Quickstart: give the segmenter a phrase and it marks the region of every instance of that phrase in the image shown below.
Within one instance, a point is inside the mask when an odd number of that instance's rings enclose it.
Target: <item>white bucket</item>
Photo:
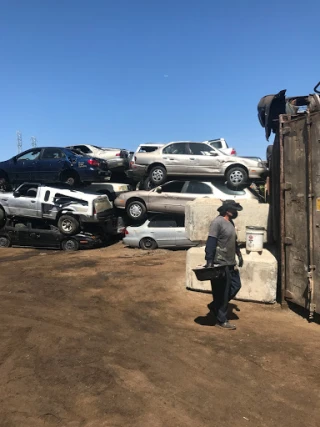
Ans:
[[[246,250],[250,252],[262,252],[263,250],[265,228],[263,227],[246,226]]]

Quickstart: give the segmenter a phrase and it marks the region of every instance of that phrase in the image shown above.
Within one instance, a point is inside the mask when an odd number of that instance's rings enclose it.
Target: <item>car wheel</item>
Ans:
[[[80,182],[80,180],[76,173],[68,172],[64,172],[66,173],[62,174],[61,181],[66,184],[72,187],[73,187],[79,184]]]
[[[3,177],[1,177],[0,180],[0,190],[4,191],[8,191],[9,187],[9,183],[7,179]]]
[[[230,168],[226,174],[227,184],[234,188],[238,188],[237,187],[246,185],[248,180],[248,174],[246,170],[244,168],[235,166],[235,167]]]
[[[6,217],[5,212],[1,207],[0,210],[0,228],[4,226],[6,221]]]
[[[9,238],[5,236],[0,236],[0,248],[7,248],[11,246],[11,242]]]
[[[79,246],[79,242],[74,239],[67,239],[63,241],[62,240],[61,248],[62,246],[62,250],[67,251],[75,251],[79,250],[80,244]]]
[[[145,205],[143,202],[136,200],[129,202],[126,208],[127,215],[133,220],[138,221],[144,218],[146,214],[147,210]]]
[[[152,183],[149,177],[144,180],[142,186],[144,191],[145,190],[147,191],[151,190],[156,187],[154,183]]]
[[[141,249],[146,250],[154,250],[158,247],[157,242],[153,239],[149,237],[142,238],[139,244]]]
[[[58,223],[58,227],[61,233],[62,233],[66,235],[73,235],[77,234],[80,228],[80,224],[78,220],[74,217],[70,215],[63,215],[59,218]]]
[[[163,184],[166,180],[167,176],[167,172],[165,168],[163,166],[157,165],[159,166],[154,166],[150,171],[149,176],[151,183],[155,185],[156,186]]]

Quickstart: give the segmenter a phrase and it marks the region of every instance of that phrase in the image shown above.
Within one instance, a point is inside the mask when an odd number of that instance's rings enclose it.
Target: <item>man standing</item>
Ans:
[[[238,216],[238,212],[243,210],[241,205],[233,200],[226,200],[218,210],[220,215],[211,222],[205,251],[206,267],[221,266],[221,274],[219,278],[211,281],[213,300],[212,304],[214,313],[217,319],[217,326],[226,329],[232,330],[237,329],[235,325],[230,324],[227,317],[229,301],[235,297],[241,287],[239,271],[235,268],[236,264],[236,260],[235,256],[237,255],[239,260],[239,267],[242,267],[243,261],[241,253],[237,243],[236,232],[233,221]]]

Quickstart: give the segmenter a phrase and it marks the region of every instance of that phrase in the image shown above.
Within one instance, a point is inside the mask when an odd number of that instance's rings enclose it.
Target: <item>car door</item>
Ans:
[[[38,163],[39,167],[37,172],[42,182],[47,182],[54,181],[58,180],[61,172],[69,167],[69,163],[67,157],[63,151],[59,148],[53,148],[49,147],[43,149],[40,159]]]
[[[60,249],[61,244],[60,241],[60,233],[56,231],[50,229],[50,227],[45,224],[39,224],[33,223],[29,230],[29,237],[30,245],[37,248],[53,248]]]
[[[160,186],[150,191],[148,199],[148,209],[155,212],[162,212],[183,213],[184,211],[181,201],[180,196],[183,189],[185,185],[185,181],[171,181]]]
[[[195,244],[191,242],[187,236],[186,230],[185,227],[185,218],[186,217],[182,216],[180,217],[176,217],[175,219],[176,223],[176,227],[172,228],[172,233],[174,234],[175,238],[175,245],[178,247],[187,247],[192,246]]]
[[[187,182],[186,186],[184,187],[183,192],[181,195],[182,202],[183,202],[185,207],[187,202],[192,201],[198,198],[208,197],[212,197],[214,193],[214,189],[213,189],[212,185],[209,184],[204,182],[194,180],[190,180],[192,181]]]
[[[13,162],[10,173],[10,179],[14,182],[20,182],[29,181],[35,179],[35,172],[37,169],[41,151],[40,147],[35,149],[31,149],[13,158]]]
[[[189,143],[189,147],[192,154],[193,155],[189,155],[190,161],[188,172],[189,175],[202,176],[210,176],[215,175],[219,176],[223,175],[221,162],[223,155],[222,153],[212,147],[208,144],[200,143]]]
[[[29,225],[26,220],[22,221],[16,220],[12,225],[12,230],[9,232],[12,233],[12,245],[15,246],[20,246],[24,247],[27,246],[31,246],[30,241],[30,236],[29,238],[30,230]]]
[[[26,217],[41,217],[41,205],[38,196],[39,189],[37,184],[23,184],[13,193],[14,197],[12,197],[8,203],[9,216]]]
[[[157,243],[159,247],[166,247],[175,246],[175,236],[172,230],[176,227],[176,223],[172,216],[162,215],[157,215],[150,219],[148,226],[148,233]]]
[[[178,143],[173,143],[168,145],[162,149],[161,159],[167,170],[169,175],[185,175],[188,173],[189,163],[190,162],[187,149],[187,143],[182,143],[176,142]]]

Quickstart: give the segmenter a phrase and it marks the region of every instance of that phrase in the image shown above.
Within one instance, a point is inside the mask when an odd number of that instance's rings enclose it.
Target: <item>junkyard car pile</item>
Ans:
[[[248,186],[255,181],[263,181],[267,168],[260,158],[237,157],[235,149],[228,146],[223,138],[201,142],[180,141],[168,143],[142,144],[132,153],[124,149],[103,148],[93,145],[74,145],[66,148],[56,147],[33,148],[6,161],[0,163],[0,241],[0,247],[6,247],[11,245],[60,248],[66,250],[76,250],[83,247],[93,247],[100,244],[108,237],[124,230],[122,216],[127,226],[124,232],[124,244],[153,250],[158,247],[187,247],[196,244],[187,239],[184,227],[184,214],[186,203],[201,197],[224,199],[259,198]],[[113,183],[115,176],[120,182]],[[134,187],[144,189],[131,191]]]

